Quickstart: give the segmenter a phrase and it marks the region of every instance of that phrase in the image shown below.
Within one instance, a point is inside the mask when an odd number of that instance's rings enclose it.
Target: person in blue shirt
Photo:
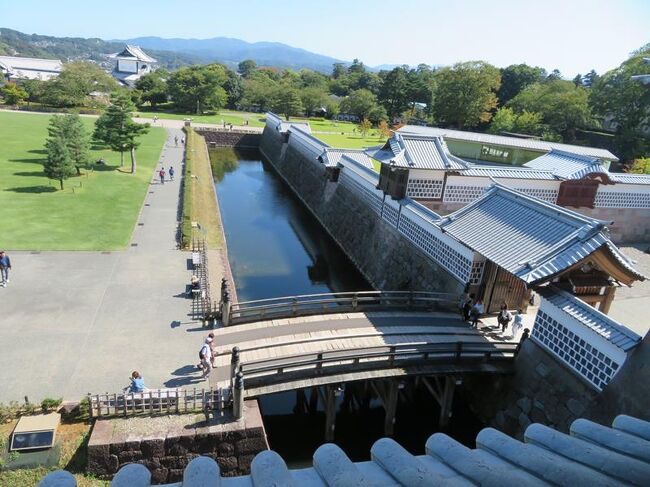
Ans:
[[[144,380],[141,375],[138,371],[133,371],[130,378],[131,384],[129,388],[128,387],[128,392],[136,393],[137,392],[143,392],[147,389],[144,383]]]
[[[0,285],[5,288],[9,282],[9,270],[11,267],[11,262],[8,256],[4,251],[0,251],[0,279],[1,281]]]

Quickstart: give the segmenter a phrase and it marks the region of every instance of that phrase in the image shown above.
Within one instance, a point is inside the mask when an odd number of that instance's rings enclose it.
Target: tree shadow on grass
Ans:
[[[43,149],[33,149],[26,152],[33,154],[40,154],[44,155],[47,154],[47,150]]]
[[[52,193],[57,191],[57,187],[42,185],[26,187],[20,187],[8,188],[4,190],[19,193],[29,193],[33,194],[46,193]]]
[[[98,163],[94,163],[93,165],[92,163],[92,169],[96,172],[111,172],[116,170],[120,167],[117,165],[110,165],[105,163],[99,164]]]
[[[45,175],[43,171],[32,171],[28,172],[20,172],[12,173],[16,176],[27,177],[45,177]]]
[[[27,158],[13,159],[9,159],[9,162],[27,163],[32,164],[43,164],[43,162],[47,159],[40,157],[42,158]]]

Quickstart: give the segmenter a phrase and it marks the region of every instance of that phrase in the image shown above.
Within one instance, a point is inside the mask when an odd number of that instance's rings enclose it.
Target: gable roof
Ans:
[[[451,154],[443,138],[399,133],[395,133],[380,150],[371,152],[373,158],[385,163],[393,163],[398,166],[419,169],[450,170],[462,170],[470,167],[469,163]]]
[[[598,334],[619,348],[627,352],[641,342],[641,337],[628,328],[618,323],[603,313],[571,294],[565,291],[552,286],[544,286],[536,290],[542,297],[561,310],[569,315],[580,323]]]
[[[151,57],[144,52],[139,46],[131,45],[126,45],[124,49],[119,53],[115,54],[115,57],[135,59],[144,62],[154,63],[158,61]]]
[[[597,157],[581,155],[555,149],[553,149],[549,152],[522,165],[525,167],[550,171],[559,178],[564,179],[580,179],[586,175],[592,173],[598,173],[609,174],[608,170],[601,164]]]
[[[371,158],[367,155],[363,149],[343,149],[327,147],[324,151],[320,158],[326,166],[336,166],[343,157],[344,155],[366,167],[372,169],[374,168]]]
[[[636,280],[644,280],[645,276],[636,271],[633,266],[608,238],[605,222],[596,220],[495,183],[478,199],[461,209],[446,216],[439,224],[442,230],[512,274],[530,284],[542,282],[576,264],[603,246],[613,253],[617,266],[621,267]]]
[[[434,136],[440,136],[448,139],[482,143],[542,152],[548,152],[554,149],[576,154],[595,157],[605,160],[612,161],[618,161],[618,158],[609,151],[604,149],[581,146],[531,139],[527,139],[497,135],[462,131],[435,127],[427,127],[407,125],[398,129],[398,133],[415,135]]]
[[[0,70],[5,71],[11,78],[30,79],[39,79],[46,80],[59,74],[62,69],[62,61],[55,59],[49,59],[6,56],[0,56]]]

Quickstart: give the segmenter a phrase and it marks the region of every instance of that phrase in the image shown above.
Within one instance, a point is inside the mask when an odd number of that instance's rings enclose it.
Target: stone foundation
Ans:
[[[257,133],[251,133],[232,131],[224,131],[208,130],[200,128],[196,128],[195,131],[199,134],[204,137],[208,148],[219,147],[232,147],[244,149],[257,149],[260,144],[261,134]]]
[[[184,469],[191,460],[201,455],[210,457],[217,462],[223,476],[244,475],[250,473],[250,463],[257,453],[268,449],[268,443],[257,401],[246,401],[244,418],[238,422],[233,420],[229,414],[206,423],[203,415],[175,415],[171,416],[100,419],[95,422],[88,445],[88,472],[101,478],[110,479],[123,466],[130,463],[143,464],[151,472],[153,484],[181,481]]]

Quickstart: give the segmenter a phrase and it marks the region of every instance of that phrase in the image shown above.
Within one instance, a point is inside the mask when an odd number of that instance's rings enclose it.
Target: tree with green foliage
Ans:
[[[574,142],[576,129],[591,126],[593,119],[588,102],[588,92],[584,87],[575,85],[572,81],[553,79],[542,83],[535,83],[527,87],[508,103],[508,107],[513,108],[515,112],[520,113],[526,111],[540,114],[544,123],[548,126],[551,131],[562,136],[565,142]]]
[[[55,137],[48,140],[46,144],[47,158],[43,165],[45,175],[50,179],[59,181],[61,190],[64,190],[64,180],[67,179],[75,173],[75,169],[65,140],[61,137]]]
[[[359,124],[359,131],[362,136],[362,137],[366,137],[372,128],[372,123],[367,119],[363,119]]]
[[[500,106],[504,106],[507,102],[513,98],[527,86],[536,82],[540,82],[546,78],[546,72],[543,68],[530,66],[526,64],[516,64],[501,69],[501,85],[497,93]]]
[[[500,107],[497,111],[492,119],[488,132],[496,134],[504,132],[512,132],[531,135],[542,135],[545,129],[542,123],[542,118],[541,114],[524,110],[521,114],[517,114],[511,107]]]
[[[172,100],[178,109],[187,112],[193,112],[198,115],[205,111],[218,110],[227,104],[227,94],[224,87],[227,81],[226,68],[218,63],[204,66],[193,66],[182,68],[172,73],[168,80],[168,92]]]
[[[301,114],[303,110],[303,107],[300,95],[297,89],[284,84],[278,87],[273,98],[272,105],[273,110],[276,112],[284,115],[287,121],[293,116]]]
[[[135,89],[141,93],[141,98],[142,102],[148,102],[152,108],[156,108],[157,105],[166,102],[168,97],[167,80],[169,73],[163,69],[158,69],[158,70],[145,74],[136,81],[135,85]]]
[[[26,90],[19,86],[15,83],[11,82],[7,82],[1,89],[0,87],[0,93],[3,99],[5,104],[10,105],[17,105],[21,102],[28,98],[28,94]]]
[[[228,69],[226,72],[227,78],[223,86],[226,92],[228,98],[227,105],[229,108],[233,109],[237,108],[244,94],[244,82],[242,78],[233,71]]]
[[[241,61],[238,65],[238,71],[244,78],[248,78],[257,68],[257,63],[253,60],[248,59],[248,60]]]
[[[378,100],[384,107],[390,117],[397,117],[408,108],[412,100],[412,93],[407,67],[402,66],[395,68],[388,72],[382,77],[383,81],[379,94]]]
[[[306,114],[309,116],[313,114],[316,109],[324,108],[327,100],[327,94],[321,87],[307,87],[300,90],[300,98]]]
[[[496,92],[500,86],[500,72],[496,67],[481,61],[474,61],[470,62],[458,63],[451,67],[441,69],[436,72],[436,93],[434,105],[434,113],[438,121],[443,124],[456,126],[460,129],[476,126],[480,123],[489,122],[492,117],[492,112],[497,108],[497,99]]]
[[[352,92],[351,94],[341,101],[340,108],[343,113],[355,115],[361,120],[366,119],[372,120],[374,118],[376,119],[382,109],[378,104],[376,96],[373,93],[366,89],[360,89]],[[383,119],[388,118],[384,116]]]
[[[650,157],[644,158],[635,159],[632,163],[628,168],[627,172],[635,174],[650,174]]]
[[[604,74],[595,81],[589,93],[589,103],[600,123],[615,131],[614,141],[617,153],[622,160],[629,161],[645,154],[650,148],[650,142],[644,131],[650,117],[650,91],[649,87],[635,81],[631,76],[642,74],[650,74],[650,65],[644,63],[643,58],[650,56],[650,43],[635,52],[618,67]]]
[[[495,113],[491,121],[488,131],[489,133],[498,134],[504,132],[509,132],[513,131],[514,126],[517,116],[513,109],[508,107],[500,107]]]
[[[49,140],[56,140],[61,139],[65,141],[71,161],[76,170],[78,176],[81,174],[81,169],[88,167],[90,161],[89,146],[89,137],[80,117],[78,114],[68,114],[66,115],[56,115],[50,118],[48,130]]]
[[[129,150],[131,157],[131,173],[135,175],[137,168],[135,151],[139,145],[138,137],[147,133],[149,129],[149,124],[138,124],[132,121],[132,112],[134,107],[129,97],[123,93],[119,93],[111,97],[111,104],[105,112],[96,121],[93,136],[95,140],[108,146],[113,150],[120,153],[120,165],[124,166],[124,152]]]
[[[95,92],[110,93],[118,89],[118,85],[114,78],[96,64],[85,61],[76,61],[64,64],[60,75],[47,81],[43,90],[42,101],[46,104],[57,107],[79,107],[92,105],[93,101],[90,95]]]

